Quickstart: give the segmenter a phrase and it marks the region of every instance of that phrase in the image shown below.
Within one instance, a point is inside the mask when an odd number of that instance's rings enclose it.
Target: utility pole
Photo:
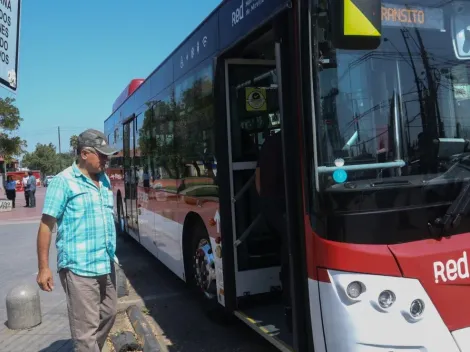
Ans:
[[[60,126],[58,126],[58,133],[59,149],[59,164],[61,172],[62,170],[62,165],[61,160],[62,162],[61,158],[60,153],[61,155],[61,141],[60,130]]]

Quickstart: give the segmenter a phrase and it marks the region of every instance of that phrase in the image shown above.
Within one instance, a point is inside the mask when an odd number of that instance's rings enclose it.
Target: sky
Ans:
[[[4,89],[0,89],[0,97],[14,97],[23,120],[17,134],[28,142],[27,151],[33,152],[37,143],[52,143],[58,147],[58,126],[61,132],[61,152],[68,151],[70,136],[89,128],[103,129],[104,120],[110,115],[113,102],[133,78],[146,78],[207,16],[222,0],[195,1],[191,0],[89,0],[75,1],[53,0],[22,0],[19,54],[18,87],[15,95]]]

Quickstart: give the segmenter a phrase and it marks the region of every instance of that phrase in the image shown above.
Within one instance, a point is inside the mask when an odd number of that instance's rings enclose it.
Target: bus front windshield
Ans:
[[[316,80],[315,163],[316,187],[318,191],[339,191],[354,188],[358,190],[387,185],[388,187],[421,186],[429,182],[443,182],[450,183],[470,177],[470,172],[450,172],[454,166],[470,155],[470,22],[470,1],[415,0],[391,0],[382,4],[382,38],[380,48],[364,51],[336,50],[328,39],[328,16],[316,16],[313,27],[312,45],[315,68],[318,75]]]

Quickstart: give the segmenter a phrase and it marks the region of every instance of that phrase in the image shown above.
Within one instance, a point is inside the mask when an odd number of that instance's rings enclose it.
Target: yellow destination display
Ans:
[[[344,0],[344,36],[356,36],[381,37],[380,29],[381,27],[380,8],[376,8],[375,3],[367,0]]]
[[[267,111],[266,92],[266,88],[245,87],[246,105],[246,111]]]

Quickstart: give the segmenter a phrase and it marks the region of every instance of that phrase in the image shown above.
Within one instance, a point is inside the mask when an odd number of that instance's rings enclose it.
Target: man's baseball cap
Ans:
[[[100,153],[109,156],[118,153],[118,149],[111,147],[108,143],[105,135],[101,132],[97,130],[93,129],[88,129],[81,133],[78,137],[78,147],[81,149],[86,147],[90,147],[96,149]]]

